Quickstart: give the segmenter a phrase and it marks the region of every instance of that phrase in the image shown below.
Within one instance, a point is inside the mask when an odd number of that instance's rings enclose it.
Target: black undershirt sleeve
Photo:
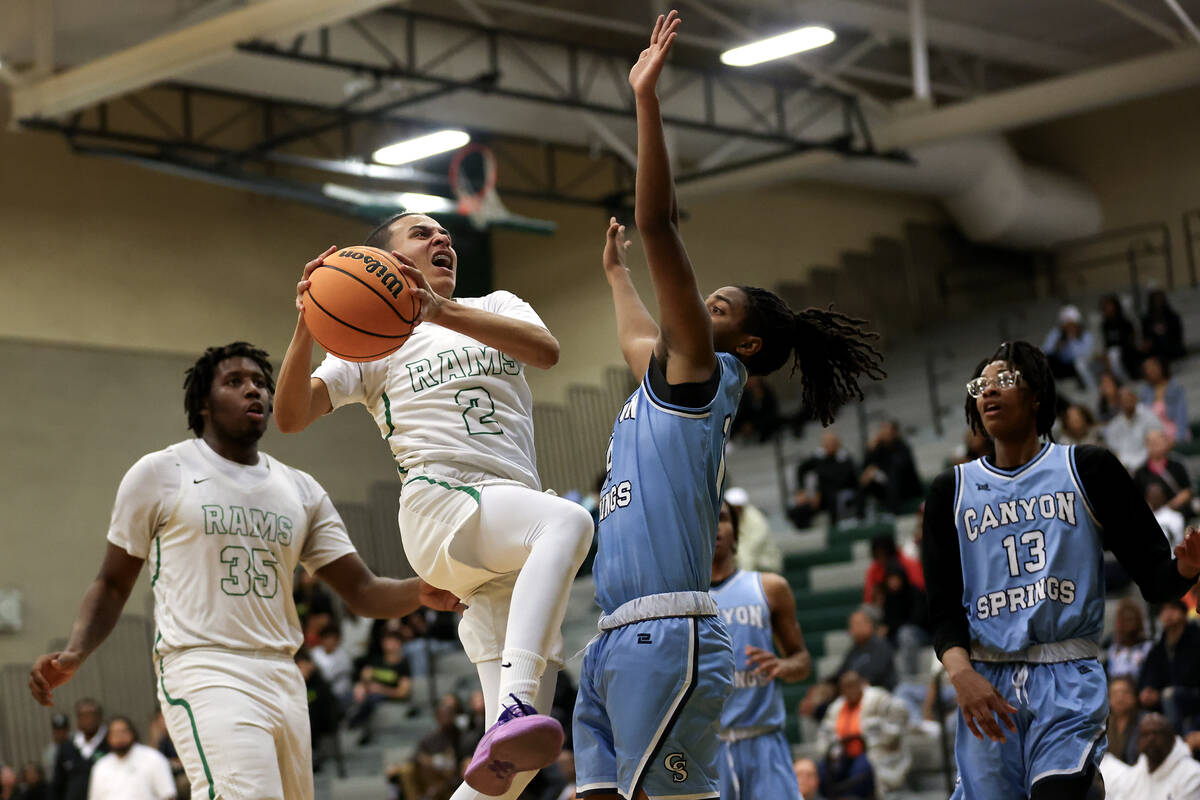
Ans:
[[[1084,445],[1075,448],[1075,461],[1081,483],[1101,528],[1105,548],[1110,550],[1139,587],[1147,602],[1163,602],[1181,598],[1195,582],[1180,575],[1166,539],[1152,512],[1130,476],[1115,456],[1103,447]]]
[[[721,367],[718,361],[712,375],[705,381],[692,383],[668,384],[665,374],[665,365],[660,363],[657,355],[652,352],[647,371],[647,376],[655,395],[665,403],[691,409],[699,409],[709,405],[714,399],[719,388]]]
[[[934,634],[934,647],[939,659],[947,649],[957,646],[969,649],[970,639],[968,623],[963,604],[964,585],[954,507],[956,487],[955,470],[951,469],[939,474],[931,484],[925,505],[922,545],[922,561],[926,582],[930,616]]]

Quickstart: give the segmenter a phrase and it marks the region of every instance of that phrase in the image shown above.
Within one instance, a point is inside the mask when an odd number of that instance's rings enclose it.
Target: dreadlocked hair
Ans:
[[[186,371],[183,386],[185,393],[184,404],[188,422],[188,427],[197,437],[203,434],[205,422],[201,412],[210,393],[218,365],[229,358],[244,357],[251,359],[262,369],[270,392],[274,395],[275,387],[273,372],[267,352],[245,341],[236,341],[223,346],[207,348],[202,356]]]
[[[1003,342],[991,356],[980,361],[972,373],[971,379],[979,377],[988,365],[998,361],[1006,363],[1012,368],[1020,372],[1021,383],[1029,389],[1038,405],[1036,412],[1036,430],[1038,435],[1052,439],[1051,430],[1057,415],[1057,396],[1055,382],[1048,359],[1039,348],[1025,341]],[[968,392],[965,403],[966,421],[972,430],[982,435],[987,435],[976,401]]]
[[[390,228],[393,223],[402,218],[414,215],[421,215],[421,212],[409,211],[393,214],[374,228],[367,236],[364,242],[364,245],[388,251],[391,237]]]
[[[828,309],[810,308],[795,314],[775,293],[758,287],[740,286],[747,297],[746,317],[742,327],[744,332],[761,338],[762,346],[758,352],[743,361],[751,374],[767,375],[783,367],[791,355],[793,359],[791,374],[801,370],[802,396],[806,407],[824,426],[831,423],[837,410],[848,401],[864,399],[858,380],[865,378],[880,380],[887,376],[881,368],[882,356],[872,343],[879,335],[865,329],[866,321],[833,310],[832,305]]]

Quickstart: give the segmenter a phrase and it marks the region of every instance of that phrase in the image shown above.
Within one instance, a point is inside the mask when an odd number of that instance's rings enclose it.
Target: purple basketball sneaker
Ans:
[[[556,760],[562,749],[564,741],[564,732],[559,722],[550,716],[538,714],[535,709],[510,694],[514,704],[507,705],[497,721],[483,736],[465,773],[465,782],[473,789],[489,796],[500,796],[509,790],[516,773],[547,767]]]

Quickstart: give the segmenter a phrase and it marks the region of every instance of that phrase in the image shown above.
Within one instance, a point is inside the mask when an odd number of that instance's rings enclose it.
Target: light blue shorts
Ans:
[[[632,799],[640,788],[651,799],[684,797],[696,800],[718,797],[718,740],[716,734],[722,708],[732,685],[733,659],[729,635],[718,617],[676,617],[639,621],[605,632],[588,647],[583,663],[574,719],[574,738],[577,796],[615,792]]]
[[[977,739],[967,727],[960,709],[955,749],[960,779],[951,800],[1006,800],[1028,796],[1036,783],[1048,778],[1078,775],[1100,760],[1107,745],[1106,726],[1108,711],[1107,683],[1103,667],[1093,659],[1048,664],[974,662],[974,666],[1018,712],[1014,721],[1019,731],[1014,735],[1005,728],[1006,742]]]
[[[782,730],[742,740],[721,743],[720,768],[720,797],[724,800],[801,800],[797,782],[792,765],[790,749]]]

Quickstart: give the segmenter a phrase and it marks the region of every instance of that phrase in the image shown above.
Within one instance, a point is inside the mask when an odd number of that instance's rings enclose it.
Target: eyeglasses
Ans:
[[[994,379],[983,376],[977,377],[966,384],[967,393],[973,398],[977,399],[983,396],[990,387],[994,385],[997,389],[1003,390],[1014,388],[1020,379],[1020,372],[1016,370],[1002,370],[996,374]]]

